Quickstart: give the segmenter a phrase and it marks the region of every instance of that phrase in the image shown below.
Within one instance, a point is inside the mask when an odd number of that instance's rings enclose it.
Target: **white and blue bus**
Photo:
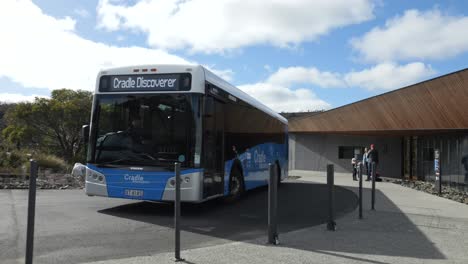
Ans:
[[[255,99],[220,78],[202,66],[184,65],[146,65],[144,66],[116,68],[104,70],[99,73],[93,103],[90,125],[82,127],[87,143],[87,164],[75,167],[74,171],[80,171],[85,177],[86,195],[157,201],[173,201],[175,194],[174,162],[181,162],[181,200],[185,202],[200,202],[217,197],[225,196],[236,200],[244,191],[268,184],[268,163],[276,163],[281,181],[287,176],[288,156],[287,137],[287,120]]]

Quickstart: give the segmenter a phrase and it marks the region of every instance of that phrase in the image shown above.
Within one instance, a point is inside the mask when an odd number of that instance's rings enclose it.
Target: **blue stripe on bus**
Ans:
[[[101,168],[88,163],[88,167],[105,175],[109,197],[123,198],[145,200],[161,200],[168,179],[174,176],[173,172],[158,172],[138,171],[114,168]],[[278,160],[283,173],[287,165],[287,144],[265,143],[253,147],[239,154],[236,159],[240,161],[244,176],[245,188],[248,190],[267,185],[269,176],[268,171],[268,163],[272,163]],[[229,195],[229,178],[235,158],[225,162],[224,179],[224,195]],[[136,198],[124,195],[124,189],[144,190],[144,196]],[[204,169],[187,169],[181,171],[181,175],[197,172],[202,172]]]
[[[115,168],[101,168],[91,164],[87,164],[89,168],[105,175],[108,195],[110,197],[145,200],[161,200],[164,192],[167,181],[172,177],[174,177],[174,172],[166,171],[139,171]],[[143,190],[143,197],[134,197],[125,195],[125,189],[139,190]],[[201,169],[187,169],[181,171],[181,175],[204,171]]]
[[[285,146],[287,144],[265,143],[253,147],[237,155],[237,159],[240,161],[244,176],[245,189],[248,190],[267,185],[269,176],[268,169],[268,164],[273,163],[278,159],[282,172],[287,167],[287,150]],[[234,164],[234,158],[225,162],[224,191],[225,196],[229,194],[229,179],[233,164]]]

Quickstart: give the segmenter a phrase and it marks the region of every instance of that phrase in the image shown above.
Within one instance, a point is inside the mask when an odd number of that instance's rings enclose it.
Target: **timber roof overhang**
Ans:
[[[462,70],[389,92],[317,114],[304,116],[292,119],[289,123],[289,133],[323,133],[346,134],[379,135],[412,135],[448,132],[458,132],[468,130],[468,68]]]

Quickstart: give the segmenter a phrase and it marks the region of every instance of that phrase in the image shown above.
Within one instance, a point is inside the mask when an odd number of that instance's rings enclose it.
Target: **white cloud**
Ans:
[[[258,0],[254,1],[236,0],[194,0],[190,1],[170,0],[144,0],[128,6],[120,3],[112,3],[108,0],[100,0],[97,9],[99,27],[111,31],[124,29],[141,31],[148,34],[148,43],[154,47],[166,49],[179,49],[188,48],[193,52],[204,52],[208,53],[225,51],[256,44],[269,44],[280,47],[286,47],[306,41],[312,41],[336,28],[359,23],[372,19],[374,6],[372,0],[306,0],[284,1]]]
[[[303,67],[289,67],[287,68],[281,68],[276,72],[271,75],[268,79],[268,83],[273,83],[285,86],[289,86],[293,84],[304,84],[302,83],[313,84],[324,88],[335,87],[345,87],[346,85],[341,79],[340,74],[336,73],[328,72],[323,72],[313,67],[309,68]]]
[[[223,70],[213,69],[215,67],[209,67],[205,65],[205,67],[223,79],[229,82],[231,82],[233,80],[234,72],[230,69]]]
[[[291,86],[300,84],[301,85],[324,88],[344,88],[348,87],[357,88],[363,88],[369,90],[382,90],[384,91],[396,89],[419,82],[435,74],[435,72],[431,67],[420,62],[415,62],[404,65],[400,65],[393,63],[382,63],[360,71],[352,71],[344,74],[329,72],[323,72],[313,67],[308,68],[302,67],[293,67],[281,68],[277,71],[273,73],[264,81],[256,83],[243,85],[239,86],[240,89],[256,98],[260,101],[276,111],[281,112],[308,111],[327,109],[331,107],[329,103],[321,99],[310,89],[304,88],[292,89]]]
[[[289,112],[321,110],[330,108],[330,104],[318,98],[312,91],[313,90],[303,88],[294,90],[287,87],[266,82],[260,82],[260,83],[241,85],[239,88],[274,110],[278,112]]]
[[[138,47],[120,47],[92,41],[81,37],[74,32],[76,21],[68,17],[58,19],[45,14],[29,0],[5,0],[0,2],[0,34],[2,38],[0,45],[0,77],[4,77],[25,87],[54,89],[65,88],[94,90],[96,74],[100,69],[109,67],[140,64],[177,63],[193,63],[183,58],[161,50]],[[394,89],[419,81],[434,72],[431,68],[421,63],[412,63],[405,65],[390,64],[386,63],[357,72],[342,74],[331,72],[323,72],[313,67],[297,67],[281,68],[262,82],[246,84],[239,87],[277,111],[300,111],[326,109],[330,107],[328,103],[319,98],[309,89],[292,89],[291,86],[300,87],[341,87],[350,86],[371,89]],[[34,95],[26,96],[20,93],[3,93],[0,98],[10,101],[33,100]],[[211,70],[228,81],[232,80],[234,74],[231,69],[221,70],[211,66]]]
[[[468,16],[451,16],[443,14],[436,9],[429,11],[423,12],[416,10],[407,10],[402,16],[398,16],[387,21],[384,27],[376,27],[359,38],[351,39],[351,45],[355,48],[365,61],[376,62],[404,60],[405,59],[443,59],[454,56],[468,51]]]
[[[83,18],[87,18],[91,15],[90,14],[86,9],[82,8],[78,8],[73,10],[75,14]]]
[[[368,69],[365,69],[361,71],[354,71],[349,73],[344,76],[344,80],[348,83],[349,86],[365,88],[369,90],[390,90],[399,88],[416,83],[433,75],[435,72],[431,67],[419,62],[415,62],[404,65],[397,65],[393,63],[382,63]]]
[[[36,97],[40,97],[47,98],[47,96],[39,95],[26,95],[15,93],[0,93],[0,102],[5,103],[9,103],[28,102],[33,102]]]
[[[318,98],[312,90],[304,88],[292,89],[291,86],[300,84],[311,85],[322,87],[337,87],[345,84],[340,78],[339,74],[326,72],[321,72],[315,68],[295,67],[289,67],[287,68],[281,68],[269,76],[265,81],[252,84],[248,84],[239,86],[240,89],[256,98],[260,101],[278,112],[310,111],[326,109],[330,108],[330,104]]]
[[[75,21],[69,17],[59,19],[46,15],[34,4],[30,1],[24,0],[17,1],[9,0],[3,0],[0,4],[0,34],[2,38],[0,45],[0,77],[5,77],[26,87],[34,87],[54,89],[63,88],[94,90],[95,81],[98,71],[103,68],[119,66],[145,64],[184,63],[192,63],[178,56],[173,55],[161,50],[150,49],[139,47],[119,47],[96,42],[82,38],[74,32]]]

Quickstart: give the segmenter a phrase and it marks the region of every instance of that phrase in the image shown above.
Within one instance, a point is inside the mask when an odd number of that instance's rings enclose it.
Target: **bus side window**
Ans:
[[[214,98],[209,96],[206,96],[205,98],[204,113],[204,117],[213,117],[214,111],[215,111],[214,106]]]

